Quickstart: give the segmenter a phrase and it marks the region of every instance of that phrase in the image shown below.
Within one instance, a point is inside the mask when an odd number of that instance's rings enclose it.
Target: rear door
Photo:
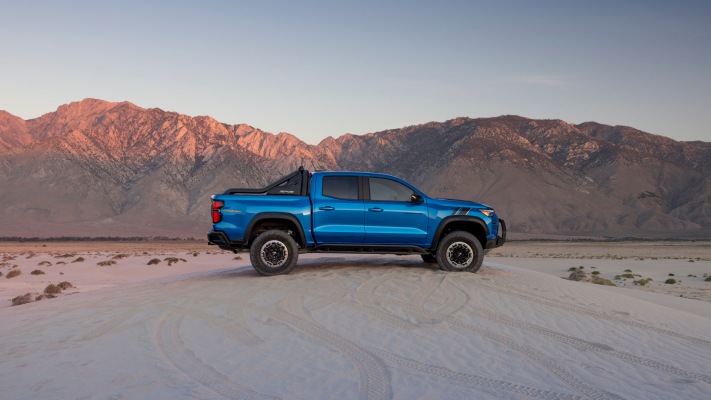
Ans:
[[[313,209],[313,233],[318,244],[359,244],[363,242],[365,232],[364,227],[364,206],[360,194],[360,178],[356,175],[326,175],[320,178],[322,179],[319,191],[319,185],[314,185],[319,193],[312,193]]]
[[[366,183],[370,193],[364,202],[365,214],[365,236],[364,243],[371,244],[392,244],[424,246],[427,236],[428,217],[426,204],[422,198],[419,202],[412,202],[412,195],[416,193],[413,189],[395,180],[377,177],[367,177]]]

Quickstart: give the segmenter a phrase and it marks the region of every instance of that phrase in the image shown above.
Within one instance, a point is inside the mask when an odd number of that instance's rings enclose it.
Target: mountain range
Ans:
[[[627,127],[587,122],[575,125],[559,120],[537,120],[514,116],[472,119],[458,118],[361,135],[347,134],[311,145],[287,133],[272,134],[245,124],[228,125],[207,116],[192,117],[155,108],[142,108],[130,103],[89,99],[60,106],[56,111],[28,121],[0,110],[0,236],[46,237],[69,236],[144,236],[203,237],[210,227],[210,195],[232,187],[260,187],[303,164],[307,169],[354,170],[390,173],[408,180],[431,196],[470,199],[492,205],[507,221],[512,235],[522,237],[566,236],[678,238],[711,238],[711,142],[682,142]]]

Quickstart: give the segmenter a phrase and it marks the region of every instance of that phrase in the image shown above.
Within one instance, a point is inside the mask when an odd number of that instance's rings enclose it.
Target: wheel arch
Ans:
[[[482,247],[486,247],[487,237],[490,232],[488,227],[484,221],[477,217],[463,216],[450,216],[442,220],[436,230],[432,241],[431,249],[436,250],[439,243],[444,236],[450,232],[457,230],[468,232],[475,236],[482,245]]]
[[[285,213],[261,213],[254,216],[245,229],[244,240],[245,246],[249,246],[257,236],[261,233],[271,229],[280,229],[293,232],[292,235],[300,247],[306,247],[306,237],[302,226],[298,219],[293,215]]]

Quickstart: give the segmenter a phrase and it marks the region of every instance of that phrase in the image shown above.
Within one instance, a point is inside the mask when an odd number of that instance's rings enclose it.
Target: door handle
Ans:
[[[331,211],[335,210],[335,208],[331,206],[323,206],[319,207],[319,210],[327,211]]]
[[[381,212],[384,210],[381,208],[377,207],[375,208],[369,208],[368,211],[375,212]]]

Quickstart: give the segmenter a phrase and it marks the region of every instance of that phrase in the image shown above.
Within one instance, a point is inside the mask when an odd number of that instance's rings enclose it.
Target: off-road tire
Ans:
[[[438,244],[436,255],[437,262],[441,270],[448,271],[471,272],[477,272],[482,266],[484,255],[483,247],[477,238],[473,235],[464,231],[453,231],[446,235]]]
[[[436,264],[437,262],[437,258],[432,254],[426,253],[428,254],[421,254],[421,256],[422,260],[426,263],[432,264]]]
[[[285,232],[280,230],[269,230],[258,235],[250,246],[250,260],[253,267],[258,273],[265,276],[269,276],[281,274],[288,274],[296,265],[298,258],[298,245],[292,236]]]

